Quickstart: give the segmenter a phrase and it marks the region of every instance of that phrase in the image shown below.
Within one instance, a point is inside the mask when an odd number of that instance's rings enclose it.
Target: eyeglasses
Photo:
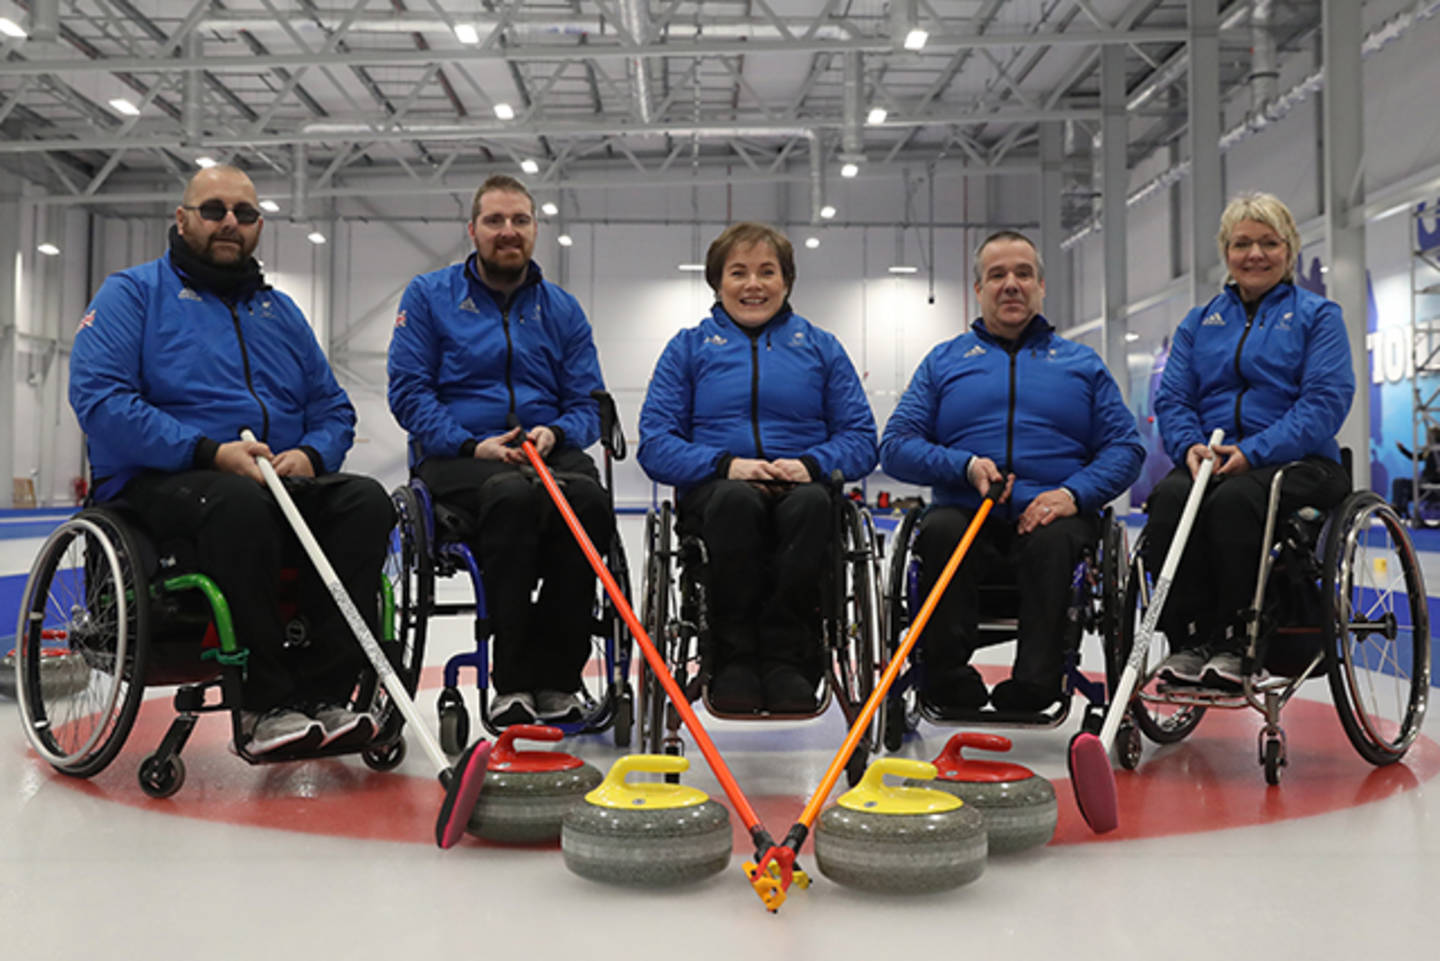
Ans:
[[[1257,246],[1266,254],[1274,253],[1286,245],[1284,241],[1272,238],[1257,240],[1233,241],[1228,244],[1229,250],[1237,253],[1246,251],[1253,247]]]
[[[261,213],[257,208],[246,203],[237,204],[233,208],[218,200],[210,200],[198,205],[182,205],[183,209],[197,211],[204,220],[216,222],[223,221],[228,213],[233,213],[237,222],[242,225],[252,225],[260,219]]]

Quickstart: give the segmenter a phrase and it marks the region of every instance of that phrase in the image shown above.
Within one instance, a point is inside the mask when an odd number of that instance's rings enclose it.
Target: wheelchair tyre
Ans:
[[[394,595],[396,620],[394,636],[398,650],[391,652],[391,658],[412,696],[416,688],[434,594],[434,574],[430,540],[419,496],[411,486],[405,484],[394,491],[391,495],[397,518],[383,572],[390,581]]]
[[[454,757],[462,753],[468,745],[470,730],[470,718],[463,700],[457,691],[452,688],[446,688],[438,698],[437,711],[439,722],[439,738],[442,750],[448,755]]]
[[[634,695],[630,686],[627,682],[615,701],[613,723],[613,735],[615,746],[619,748],[628,748],[631,744],[635,705]]]
[[[901,749],[906,732],[906,708],[902,695],[888,693],[881,709],[882,715],[881,724],[882,728],[883,746],[886,751],[893,753]]]
[[[879,576],[876,543],[869,518],[850,500],[840,502],[840,554],[836,572],[839,623],[834,626],[837,642],[832,652],[836,669],[834,676],[842,689],[836,693],[843,699],[846,721],[858,716],[874,689],[878,678],[877,662],[881,641]],[[863,744],[874,744],[880,735],[877,718],[872,723]]]
[[[848,786],[853,788],[859,784],[867,769],[869,757],[869,750],[866,742],[863,738],[854,750],[845,767],[845,773]]]
[[[132,725],[142,699],[149,647],[149,595],[145,575],[139,567],[135,537],[113,512],[103,509],[86,509],[62,524],[46,540],[33,566],[22,596],[17,655],[17,692],[26,735],[36,752],[56,769],[73,777],[91,777],[105,768],[118,753]],[[41,660],[46,649],[81,655],[88,668],[88,682],[77,691],[42,682]]]
[[[1285,763],[1281,742],[1275,738],[1268,738],[1263,742],[1262,759],[1265,780],[1268,785],[1275,786],[1279,784],[1280,778],[1280,769]]]
[[[1138,696],[1132,699],[1129,710],[1139,730],[1152,741],[1159,744],[1176,743],[1190,734],[1204,716],[1205,708],[1192,705],[1171,705],[1144,701]],[[1139,587],[1143,575],[1138,559],[1131,564],[1125,590],[1125,600],[1118,630],[1118,643],[1113,657],[1107,657],[1107,662],[1115,673],[1109,689],[1113,691],[1129,658],[1138,628],[1144,616]],[[1155,632],[1140,670],[1137,690],[1169,653],[1163,634]]]
[[[1118,763],[1126,770],[1135,770],[1138,766],[1143,754],[1143,743],[1140,730],[1132,717],[1122,721],[1117,731],[1115,743]]]
[[[1391,506],[1372,491],[1359,491],[1347,498],[1331,522],[1325,548],[1326,559],[1323,592],[1329,608],[1323,622],[1330,688],[1342,727],[1358,753],[1376,766],[1392,763],[1404,755],[1420,731],[1427,702],[1430,673],[1430,637],[1425,588],[1416,554],[1400,519]]]
[[[883,672],[899,649],[904,631],[910,623],[909,603],[910,549],[915,532],[924,512],[922,508],[915,508],[907,512],[893,538],[885,594],[885,615],[882,621],[883,654],[879,668]],[[892,752],[900,750],[905,734],[917,730],[919,722],[918,698],[914,686],[905,684],[906,675],[915,669],[913,663],[897,678],[881,709],[883,714],[881,725],[885,749]]]
[[[646,566],[643,587],[642,623],[658,653],[664,660],[667,648],[667,628],[670,616],[671,576],[669,560],[671,549],[669,503],[659,512],[647,512],[645,532],[646,546]],[[639,684],[637,714],[641,751],[658,755],[663,748],[666,695],[648,660],[642,658],[638,673]]]
[[[370,769],[379,772],[385,772],[393,770],[402,763],[407,753],[407,744],[403,738],[399,738],[388,744],[368,748],[362,752],[362,760]]]
[[[179,756],[163,757],[153,754],[143,760],[138,771],[138,781],[143,792],[151,798],[162,799],[174,795],[183,785],[186,775],[185,765]]]
[[[1107,689],[1114,690],[1124,666],[1123,662],[1116,664],[1113,654],[1119,650],[1122,614],[1126,610],[1124,585],[1128,568],[1128,559],[1125,544],[1126,538],[1124,528],[1115,516],[1113,508],[1107,508],[1104,513],[1100,560],[1100,607],[1099,632],[1107,654],[1112,655],[1106,657]]]

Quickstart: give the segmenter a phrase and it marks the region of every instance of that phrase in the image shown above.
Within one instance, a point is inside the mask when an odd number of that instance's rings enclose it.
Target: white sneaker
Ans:
[[[556,723],[571,723],[580,721],[584,714],[584,704],[578,693],[547,690],[541,690],[534,693],[537,717],[541,720]]]
[[[496,694],[490,708],[490,719],[495,726],[503,727],[518,724],[533,724],[536,720],[536,706],[531,694],[527,692],[513,692],[501,694]]]
[[[321,747],[329,746],[343,738],[361,744],[368,743],[374,736],[376,729],[375,721],[369,713],[353,711],[343,705],[322,705],[312,712],[314,719],[320,723],[324,733]]]
[[[246,711],[241,712],[241,730],[248,738],[244,745],[247,752],[253,755],[266,754],[311,738],[317,745],[323,741],[324,733],[320,722],[296,709],[285,707],[276,707],[262,713]]]
[[[1189,685],[1200,685],[1206,666],[1211,657],[1209,650],[1204,645],[1177,651],[1169,655],[1160,666],[1159,675],[1162,679],[1176,684]]]

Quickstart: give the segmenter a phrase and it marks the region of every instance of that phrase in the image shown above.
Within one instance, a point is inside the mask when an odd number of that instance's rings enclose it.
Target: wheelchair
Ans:
[[[817,718],[838,702],[848,727],[853,724],[878,682],[880,622],[878,540],[870,511],[843,496],[837,484],[831,496],[834,533],[822,576],[819,621],[823,661],[823,690],[813,711],[799,714],[767,712],[732,714],[717,711],[708,700],[712,650],[707,593],[707,553],[704,541],[697,535],[679,530],[676,511],[669,500],[647,513],[645,527],[646,548],[641,619],[674,681],[689,701],[702,703],[711,715],[734,721]],[[637,726],[641,749],[648,753],[684,754],[680,735],[681,719],[647,661],[639,661]],[[847,777],[852,787],[863,774],[874,743],[874,722],[846,764]]]
[[[1055,728],[1067,722],[1077,692],[1086,699],[1083,728],[1098,732],[1107,708],[1107,693],[1117,683],[1125,661],[1116,658],[1127,559],[1126,530],[1110,507],[1102,514],[1099,541],[1085,549],[1072,574],[1070,600],[1063,643],[1061,694],[1057,709],[1039,713],[1001,712],[991,708],[957,709],[931,704],[922,695],[925,667],[923,641],[915,647],[880,709],[880,730],[886,751],[899,751],[906,735],[916,730],[921,720],[942,725],[960,724],[1018,728]],[[886,596],[886,664],[899,649],[912,622],[925,600],[919,589],[920,563],[914,552],[914,541],[926,509],[920,506],[907,511],[892,541]],[[1014,640],[1018,624],[1018,573],[1010,564],[997,564],[979,584],[978,648]],[[1105,645],[1105,680],[1094,680],[1081,671],[1081,640],[1088,632],[1113,640]]]
[[[431,617],[470,616],[473,622],[474,649],[450,656],[443,669],[443,688],[437,701],[440,746],[448,755],[459,755],[469,743],[471,717],[460,690],[460,669],[475,669],[481,725],[492,734],[500,734],[490,715],[490,629],[483,578],[477,561],[466,542],[474,538],[472,521],[462,513],[434,502],[425,483],[414,476],[392,493],[398,520],[395,534],[398,634],[402,643],[423,649]],[[630,680],[631,637],[625,622],[601,585],[597,583],[592,626],[592,645],[603,669],[594,677],[587,670],[580,695],[584,710],[579,721],[554,724],[568,735],[597,733],[612,729],[616,747],[627,747],[631,740],[635,696]],[[592,394],[599,403],[606,490],[612,490],[612,462],[624,460],[627,450],[612,397],[598,390]],[[607,567],[628,599],[630,592],[628,566],[618,529],[606,558]],[[469,577],[473,601],[441,602],[436,597],[437,580],[457,576]]]
[[[137,775],[143,792],[154,799],[172,796],[187,777],[181,753],[201,714],[230,711],[234,752],[251,765],[359,753],[368,767],[381,772],[398,766],[404,758],[403,719],[368,665],[362,671],[350,708],[370,711],[377,721],[377,734],[367,745],[294,751],[283,749],[257,756],[246,751],[240,722],[241,687],[248,653],[234,635],[229,605],[213,579],[187,569],[184,545],[155,544],[120,505],[87,507],[58,526],[45,541],[33,565],[22,595],[15,654],[16,693],[25,734],[36,753],[63,774],[85,779],[100,773],[115,759],[131,730],[148,686],[179,686],[172,697],[176,715],[158,747],[141,761]],[[382,577],[382,647],[410,692],[418,678],[419,652],[395,641],[390,584]],[[304,622],[290,601],[298,573],[282,571],[281,612],[286,621],[287,646],[304,644]],[[218,690],[218,700],[208,700],[210,690]]]
[[[1256,750],[1267,784],[1276,785],[1288,760],[1281,711],[1306,680],[1326,675],[1339,722],[1357,753],[1379,767],[1401,759],[1420,732],[1428,700],[1431,649],[1426,594],[1420,565],[1400,515],[1374,491],[1356,491],[1327,513],[1308,506],[1278,518],[1281,482],[1293,463],[1276,472],[1270,487],[1254,601],[1244,615],[1248,641],[1242,657],[1243,684],[1239,693],[1169,684],[1158,677],[1159,664],[1170,654],[1163,633],[1155,632],[1142,665],[1128,715],[1135,721],[1126,738],[1116,737],[1118,761],[1133,770],[1141,758],[1140,732],[1157,744],[1175,743],[1190,735],[1209,709],[1255,709],[1265,718]],[[1116,659],[1125,663],[1154,586],[1141,557],[1142,534],[1130,569]]]

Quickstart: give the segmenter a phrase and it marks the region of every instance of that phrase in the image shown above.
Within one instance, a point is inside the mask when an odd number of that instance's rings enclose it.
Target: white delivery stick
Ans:
[[[295,505],[269,460],[263,457],[255,457],[257,466],[320,577],[329,591],[392,700],[400,710],[410,728],[419,738],[422,746],[439,772],[448,771],[451,766],[439,743],[423,722],[403,684],[371,633],[355,605]],[[246,429],[241,431],[241,438],[249,443],[257,440],[252,431]]]
[[[1116,735],[1121,719],[1126,711],[1171,585],[1216,460],[1213,454],[1204,459],[1194,479],[1176,530],[1164,560],[1147,609],[1120,680],[1114,693],[1099,736],[1104,749],[1108,752]],[[1223,429],[1215,428],[1209,440],[1209,446],[1213,448],[1223,440]]]

